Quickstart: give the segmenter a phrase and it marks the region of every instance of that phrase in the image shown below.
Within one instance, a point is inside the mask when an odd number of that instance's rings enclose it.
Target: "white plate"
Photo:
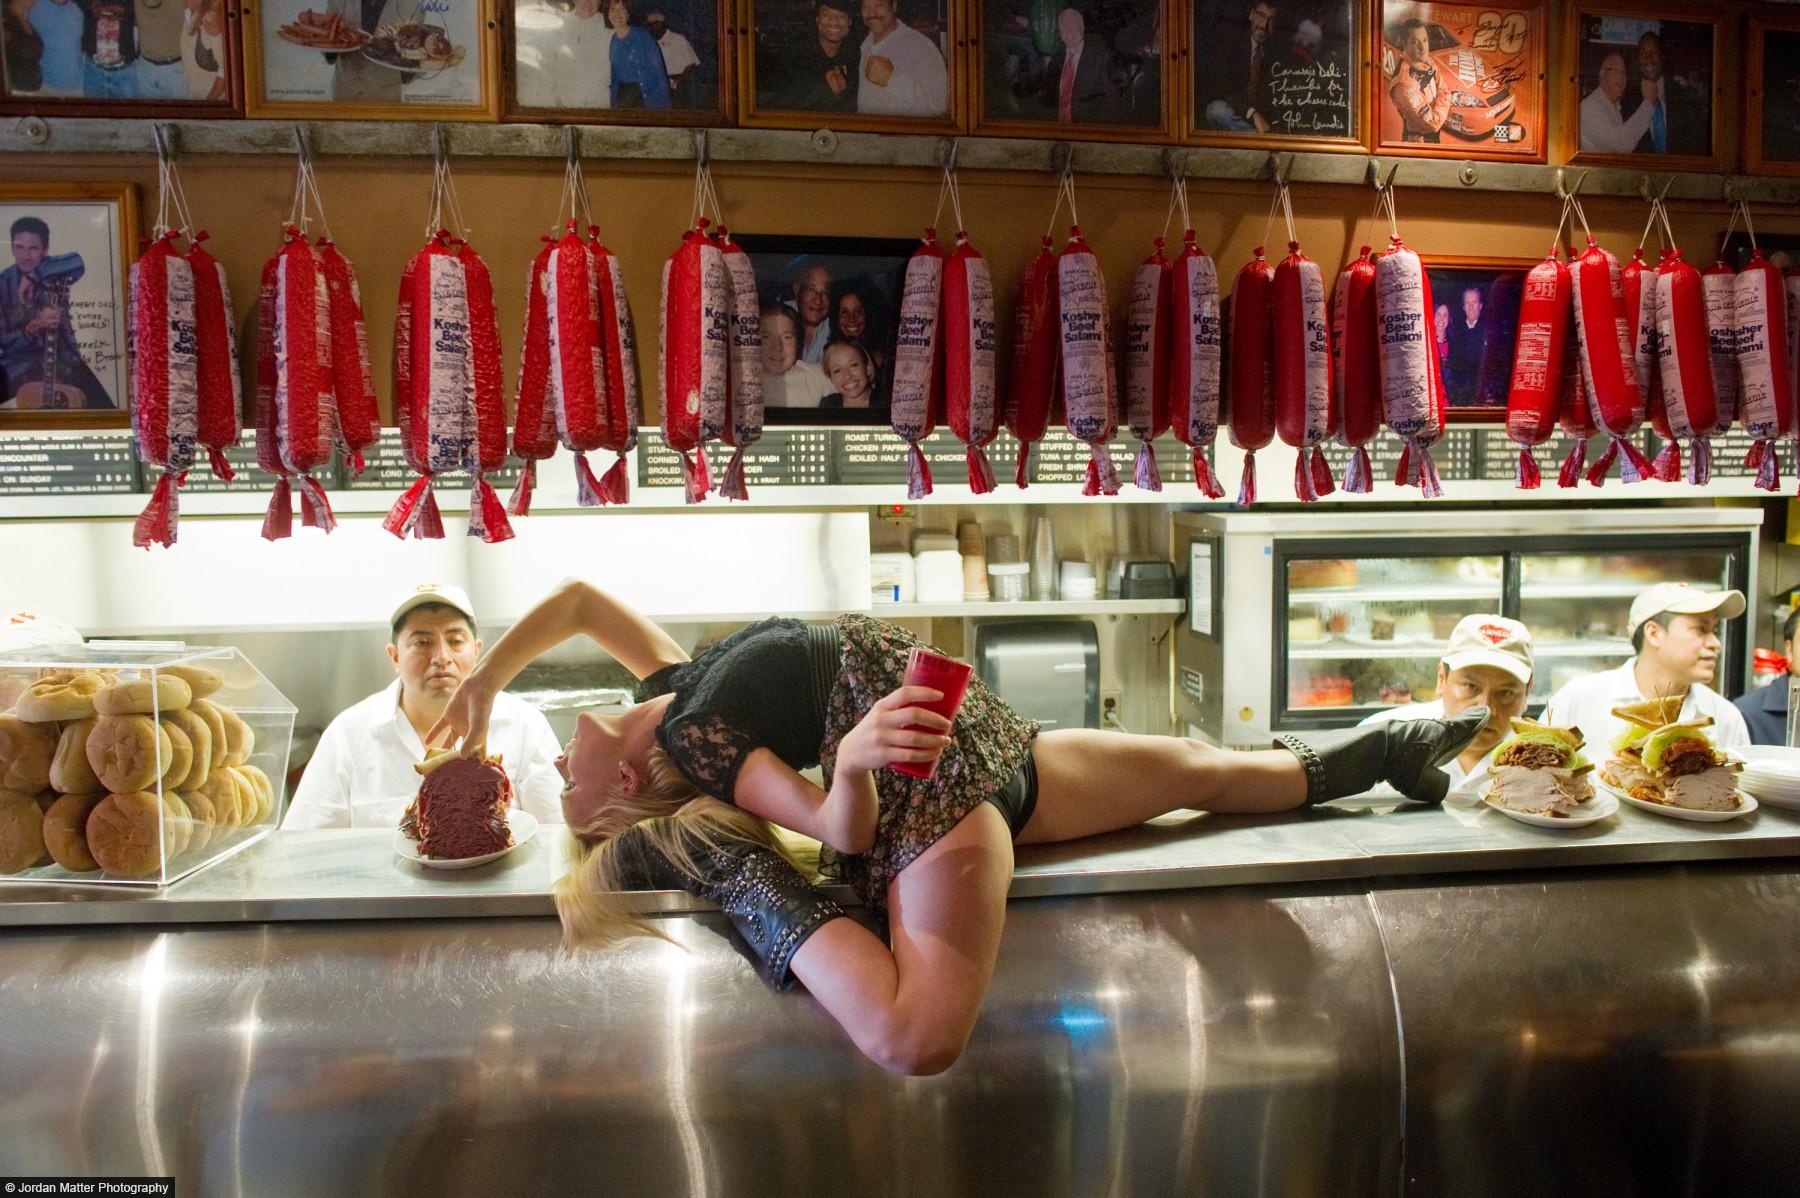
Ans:
[[[1545,815],[1514,810],[1487,800],[1488,788],[1484,787],[1481,793],[1481,800],[1490,808],[1519,822],[1537,826],[1562,829],[1583,827],[1613,816],[1618,811],[1618,801],[1612,795],[1599,793],[1582,806],[1578,813],[1563,817]]]
[[[1616,788],[1596,777],[1595,783],[1598,788],[1633,806],[1665,817],[1696,822],[1722,822],[1752,813],[1759,807],[1757,800],[1740,789],[1737,793],[1741,803],[1737,808],[1727,811],[1712,811],[1692,809],[1650,802],[1636,798]]]
[[[393,841],[394,850],[399,857],[424,867],[445,870],[469,869],[493,861],[530,842],[538,827],[538,820],[528,812],[515,808],[508,811],[508,820],[515,843],[497,852],[466,858],[446,859],[433,858],[420,855],[417,842],[396,828]]]

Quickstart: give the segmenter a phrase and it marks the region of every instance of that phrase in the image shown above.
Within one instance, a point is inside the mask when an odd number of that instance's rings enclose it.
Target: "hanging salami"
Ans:
[[[1215,263],[1196,244],[1194,230],[1184,231],[1183,248],[1171,266],[1168,304],[1170,329],[1168,370],[1169,422],[1179,440],[1190,449],[1196,484],[1201,493],[1214,500],[1225,495],[1208,457],[1216,438],[1221,412],[1222,321],[1220,292]]]
[[[588,252],[593,260],[598,297],[600,349],[606,385],[607,406],[601,426],[600,449],[617,455],[600,480],[599,491],[605,503],[626,504],[630,496],[627,456],[636,445],[638,428],[642,418],[642,400],[639,386],[634,326],[619,259],[600,241],[598,225],[589,224]],[[760,409],[756,418],[760,436]]]
[[[761,355],[760,309],[754,272],[747,253],[730,239],[729,230],[720,226],[719,241],[730,297],[729,305],[730,339],[725,413],[718,419],[716,437],[734,448],[718,491],[726,499],[748,499],[745,481],[745,448],[760,439],[763,430],[764,408]]]
[[[992,280],[986,259],[970,244],[966,233],[958,231],[956,246],[945,265],[940,323],[944,349],[946,419],[954,434],[965,443],[969,486],[975,495],[994,491],[995,479],[985,449],[999,431],[999,406],[996,377],[997,337]]]
[[[1725,435],[1737,421],[1740,398],[1740,384],[1736,350],[1737,334],[1735,286],[1735,271],[1723,260],[1717,260],[1701,276],[1706,312],[1706,319],[1715,398],[1715,419],[1710,429],[1697,430],[1694,447],[1696,454],[1702,454],[1709,473],[1712,459],[1710,439]]]
[[[909,500],[931,494],[934,480],[918,443],[930,435],[944,415],[944,379],[939,321],[946,255],[937,242],[935,228],[927,228],[922,243],[909,258],[904,277],[895,350],[890,422],[895,433],[908,443],[907,468]]]
[[[1558,408],[1557,422],[1560,429],[1573,442],[1560,467],[1557,484],[1564,490],[1579,486],[1585,468],[1588,442],[1598,431],[1593,419],[1591,398],[1587,394],[1579,344],[1579,326],[1571,322],[1571,334],[1566,340],[1562,373],[1561,399]]]
[[[131,420],[137,452],[144,463],[162,470],[149,504],[134,524],[133,545],[173,545],[178,537],[178,490],[194,460],[199,433],[199,372],[193,275],[190,262],[173,248],[179,230],[163,226],[129,271],[129,309],[131,385]]]
[[[1060,394],[1060,319],[1058,313],[1057,258],[1050,235],[1043,236],[1039,251],[1027,265],[1021,279],[1015,306],[1011,361],[1005,407],[1005,426],[1020,443],[1014,483],[1023,490],[1028,484],[1030,447],[1043,437],[1052,418],[1055,397]]]
[[[1668,444],[1659,459],[1659,478],[1676,482],[1681,476],[1679,438],[1690,440],[1688,481],[1696,486],[1709,482],[1711,470],[1709,436],[1717,418],[1704,285],[1701,274],[1673,250],[1656,275],[1659,363],[1662,396],[1669,432]]]
[[[1514,478],[1519,489],[1537,489],[1542,477],[1532,451],[1547,441],[1556,430],[1558,410],[1564,392],[1564,370],[1569,344],[1569,328],[1572,317],[1570,272],[1554,244],[1549,255],[1526,274],[1518,321],[1513,369],[1508,391],[1506,434],[1520,449]]]
[[[1404,443],[1394,482],[1401,486],[1419,486],[1425,498],[1439,497],[1443,489],[1429,448],[1443,435],[1447,406],[1438,360],[1431,339],[1433,305],[1429,278],[1418,255],[1405,245],[1396,231],[1389,248],[1376,262],[1376,290],[1382,400],[1385,422]]]
[[[1619,463],[1621,479],[1630,484],[1654,476],[1651,463],[1630,439],[1646,416],[1645,396],[1637,381],[1637,359],[1625,300],[1622,273],[1616,258],[1597,244],[1589,232],[1587,248],[1571,266],[1571,293],[1584,386],[1596,428],[1610,438],[1603,454],[1587,471],[1588,482],[1599,487],[1615,461]]]
[[[337,436],[352,474],[359,477],[365,468],[364,451],[380,438],[380,419],[378,401],[373,384],[366,327],[357,273],[353,265],[328,235],[317,240],[318,258],[327,289],[332,347],[333,390],[336,400]]]
[[[1333,384],[1329,310],[1324,279],[1319,266],[1299,250],[1299,242],[1290,239],[1287,256],[1275,268],[1270,286],[1272,377],[1277,432],[1283,442],[1297,450],[1294,478],[1295,493],[1302,502],[1312,502],[1336,489],[1321,443],[1338,431],[1339,416]]]
[[[1117,403],[1110,340],[1109,315],[1104,279],[1097,260],[1077,225],[1073,225],[1057,265],[1061,387],[1067,429],[1074,438],[1090,447],[1083,495],[1117,495],[1120,484],[1107,447],[1116,428]]]
[[[512,453],[525,463],[506,508],[513,516],[529,516],[531,498],[536,486],[538,462],[553,456],[559,435],[556,409],[550,393],[550,356],[548,314],[548,271],[557,243],[555,237],[540,237],[545,244],[529,265],[525,302],[525,319],[521,337],[520,366],[516,391]]]
[[[1255,452],[1267,446],[1273,438],[1275,417],[1271,359],[1270,294],[1275,269],[1266,261],[1263,245],[1255,247],[1252,260],[1238,271],[1230,301],[1227,406],[1228,431],[1232,444],[1245,452],[1237,504],[1247,505],[1256,501]]]
[[[681,458],[687,503],[699,503],[712,488],[704,451],[702,412],[710,406],[721,410],[728,384],[730,295],[722,253],[707,232],[710,222],[701,217],[683,237],[682,243],[665,263],[663,275],[659,372],[662,388],[662,430],[665,441]]]
[[[1126,423],[1140,443],[1134,467],[1134,482],[1140,489],[1162,491],[1152,442],[1169,427],[1171,418],[1171,370],[1175,356],[1172,340],[1172,265],[1164,252],[1164,238],[1156,237],[1152,253],[1134,272],[1125,328],[1125,365],[1124,412]]]
[[[598,506],[606,501],[585,454],[600,447],[608,402],[607,379],[602,360],[598,281],[595,262],[571,218],[550,250],[544,273],[544,327],[548,337],[543,353],[548,372],[548,393],[559,439],[574,455],[579,506]]]
[[[291,223],[283,229],[283,243],[265,271],[269,294],[259,302],[259,315],[271,322],[267,334],[258,336],[259,351],[268,353],[271,362],[259,365],[258,376],[271,378],[270,427],[274,442],[271,454],[259,453],[259,461],[274,462],[278,478],[264,527],[272,532],[288,524],[275,508],[289,505],[288,483],[299,488],[304,525],[330,532],[336,524],[323,488],[311,474],[331,461],[338,442],[329,295],[316,251],[301,228]]]
[[[1753,239],[1753,259],[1735,278],[1736,349],[1740,383],[1739,408],[1743,430],[1755,440],[1744,464],[1755,471],[1755,486],[1766,491],[1779,488],[1779,454],[1776,442],[1793,431],[1794,411],[1786,337],[1787,317],[1785,287],[1779,270],[1755,248]]]
[[[1367,245],[1361,247],[1358,258],[1344,267],[1334,286],[1332,343],[1333,376],[1341,422],[1340,443],[1355,450],[1342,482],[1342,491],[1353,494],[1368,494],[1372,488],[1372,473],[1366,446],[1378,433],[1382,419],[1379,330],[1376,297],[1376,268]]]
[[[194,281],[195,333],[198,397],[197,425],[199,446],[208,450],[211,473],[223,482],[234,481],[235,475],[224,455],[224,450],[237,444],[240,435],[241,381],[235,317],[224,267],[201,246],[208,235],[203,231],[195,234],[185,255]]]

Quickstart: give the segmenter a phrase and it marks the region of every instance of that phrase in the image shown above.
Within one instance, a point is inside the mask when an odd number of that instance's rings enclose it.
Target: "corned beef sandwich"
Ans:
[[[507,815],[512,802],[512,786],[498,758],[464,758],[447,749],[430,753],[426,761],[414,766],[423,776],[419,794],[403,816],[400,827],[403,833],[418,843],[420,855],[442,859],[461,859],[502,851],[514,843]]]
[[[1642,752],[1646,738],[1657,729],[1673,723],[1679,718],[1682,703],[1679,697],[1665,697],[1613,708],[1611,714],[1625,722],[1621,731],[1611,743],[1612,755],[1598,768],[1601,779],[1616,790],[1649,801],[1660,801],[1660,784],[1644,766]]]
[[[1737,777],[1742,765],[1720,753],[1700,728],[1711,720],[1685,724],[1673,724],[1651,732],[1643,739],[1642,764],[1656,784],[1656,794],[1631,790],[1634,797],[1675,807],[1705,811],[1733,811],[1742,804],[1737,792]]]
[[[1497,749],[1490,771],[1492,781],[1484,797],[1488,803],[1517,811],[1566,818],[1594,796],[1589,774],[1593,768],[1580,751],[1584,743],[1579,729],[1553,727],[1525,719],[1511,720],[1513,735]]]

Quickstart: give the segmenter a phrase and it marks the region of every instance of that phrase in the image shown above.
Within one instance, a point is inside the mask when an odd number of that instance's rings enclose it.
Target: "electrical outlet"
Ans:
[[[1100,702],[1102,718],[1109,714],[1115,715],[1119,713],[1121,698],[1120,692],[1113,690],[1103,690],[1100,694]]]

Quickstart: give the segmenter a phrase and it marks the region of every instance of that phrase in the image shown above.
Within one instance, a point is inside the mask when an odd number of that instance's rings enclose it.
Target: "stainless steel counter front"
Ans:
[[[1615,818],[1585,828],[1558,830],[1525,826],[1477,803],[1451,801],[1439,809],[1370,798],[1270,817],[1177,813],[1125,832],[1059,845],[1020,848],[1011,896],[1016,899],[1083,894],[1408,877],[1429,873],[1555,869],[1732,859],[1800,857],[1800,812],[1765,805],[1747,817],[1713,824],[1666,818],[1623,805]],[[404,862],[393,854],[391,830],[278,832],[209,869],[161,891],[50,884],[0,886],[0,926],[523,916],[552,915],[551,885],[567,868],[562,828],[546,824],[534,841],[493,864],[462,871],[433,870]],[[708,911],[712,906],[675,891],[638,894],[638,909],[656,914]],[[846,888],[834,888],[837,898],[854,901]]]

